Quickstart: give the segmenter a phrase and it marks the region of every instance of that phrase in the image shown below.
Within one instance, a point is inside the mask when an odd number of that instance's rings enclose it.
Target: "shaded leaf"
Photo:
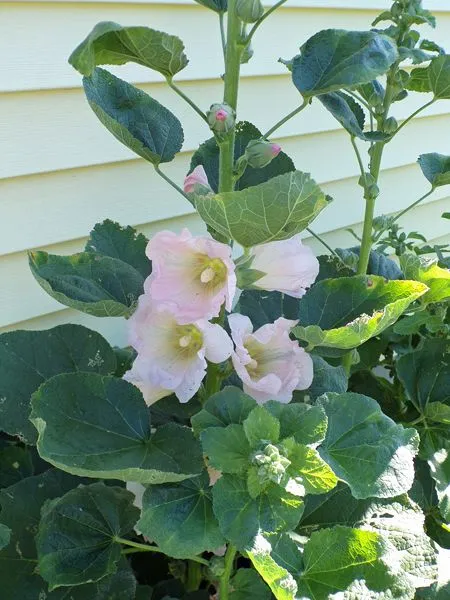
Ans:
[[[7,546],[9,544],[10,540],[11,531],[7,526],[0,523],[0,550]]]
[[[412,70],[409,77],[406,82],[405,86],[408,90],[417,92],[422,93],[428,93],[432,91],[432,88],[429,77],[430,68],[428,66],[424,68],[416,68]]]
[[[245,472],[249,465],[251,448],[248,442],[242,425],[231,424],[226,427],[209,427],[201,433],[201,441],[204,453],[208,458],[208,462],[213,468],[226,473],[232,473],[241,474]]]
[[[315,355],[311,355],[314,366],[314,377],[310,388],[305,392],[314,400],[326,392],[331,392],[342,393],[347,391],[348,383],[348,377],[343,366],[332,366],[321,357]]]
[[[209,397],[205,403],[202,410],[193,416],[191,420],[194,431],[197,435],[209,427],[226,427],[232,424],[241,425],[249,414],[256,406],[256,401],[238,388],[231,386],[227,386],[217,393]]]
[[[419,157],[418,162],[423,173],[432,186],[434,188],[445,185],[450,184],[450,156],[447,156],[436,153],[430,153],[426,154],[423,154]]]
[[[0,450],[0,488],[8,487],[34,474],[34,469],[31,452],[27,449],[29,448],[11,444]]]
[[[428,74],[431,90],[433,91],[435,99],[450,99],[450,55],[442,55],[433,59],[430,64],[428,70]]]
[[[248,568],[240,568],[230,581],[230,600],[271,600],[271,595],[270,590],[255,570]]]
[[[244,290],[240,295],[237,303],[235,307],[235,311],[247,316],[251,319],[253,325],[255,330],[268,323],[272,323],[277,319],[282,316],[286,318],[297,319],[299,300],[279,292],[269,292],[257,290]]]
[[[341,258],[335,255],[322,255],[317,257],[319,262],[320,267],[318,276],[316,279],[316,283],[324,279],[344,277],[348,277],[355,274],[355,270],[343,262]]]

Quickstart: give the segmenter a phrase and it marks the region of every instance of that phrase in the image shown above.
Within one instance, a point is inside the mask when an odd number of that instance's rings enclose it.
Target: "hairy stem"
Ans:
[[[221,38],[221,43],[223,52],[224,60],[226,59],[226,36],[224,22],[224,13],[220,12],[222,13],[219,13],[219,22]]]
[[[230,544],[227,549],[224,560],[225,562],[224,568],[224,572],[220,579],[219,586],[219,596],[220,600],[229,600],[229,581],[233,571],[234,560],[236,555],[237,550],[236,547]]]
[[[199,563],[189,560],[187,566],[187,573],[186,590],[189,592],[193,592],[198,590],[203,578],[202,569]]]
[[[395,222],[412,209],[414,208],[425,199],[431,195],[434,191],[434,187],[432,189],[410,205],[397,214],[393,219],[391,223],[391,224]]]
[[[187,103],[191,106],[196,113],[208,124],[207,118],[204,112],[179,88],[174,84],[172,78],[167,78],[167,82],[170,87]]]
[[[285,123],[292,118],[302,111],[309,104],[309,100],[305,100],[301,105],[292,111],[282,119],[278,122],[263,135],[263,138],[267,138],[271,135]]]
[[[311,229],[311,228],[307,227],[306,230],[313,237],[323,245],[330,253],[336,257],[342,262],[342,260],[339,256],[325,240],[318,234]]]

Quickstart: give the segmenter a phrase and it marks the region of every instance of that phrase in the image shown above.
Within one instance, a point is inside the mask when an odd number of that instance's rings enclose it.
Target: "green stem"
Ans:
[[[186,590],[189,592],[193,592],[198,590],[203,578],[201,566],[196,562],[189,560],[187,567],[187,573]]]
[[[309,100],[304,100],[304,102],[298,107],[292,111],[282,119],[278,122],[263,135],[263,138],[267,139],[270,136],[285,123],[303,110],[309,104]]]
[[[402,122],[395,132],[393,137],[399,133],[412,119],[424,110],[433,104],[436,100],[434,97],[433,99],[415,111],[408,117]]]
[[[262,16],[254,25],[250,31],[247,38],[248,42],[250,42],[253,36],[262,23],[271,15],[275,10],[287,2],[287,0],[279,0],[279,2],[278,2],[268,9]]]
[[[220,579],[219,586],[219,596],[220,600],[229,600],[229,581],[231,577],[233,570],[234,561],[237,551],[236,547],[230,544],[227,549],[224,559],[224,573]]]
[[[332,248],[320,235],[316,233],[310,228],[306,228],[306,231],[309,233],[323,245],[330,253],[336,257],[342,262],[342,260],[336,252]]]
[[[343,356],[342,361],[342,365],[346,373],[347,377],[349,377],[351,373],[352,360],[353,356],[352,351],[349,351]]]
[[[159,176],[160,176],[172,187],[184,197],[192,204],[192,202],[189,198],[187,194],[173,181],[164,173],[161,171],[158,165],[155,165],[154,167]]]
[[[139,551],[148,552],[152,552],[164,554],[164,552],[158,547],[131,541],[120,537],[115,537],[114,540],[116,543],[125,545],[130,547]],[[208,566],[210,564],[207,560],[200,557],[191,557],[190,560],[194,561],[201,564]],[[123,550],[123,553],[131,553],[127,550]]]
[[[364,182],[365,176],[365,170],[361,155],[357,146],[354,136],[351,136],[351,142],[356,155],[361,175]]]
[[[221,41],[224,59],[225,61],[226,55],[226,36],[224,24],[224,13],[220,12],[222,13],[219,13],[219,21],[220,27]]]
[[[207,118],[205,114],[187,95],[179,88],[174,84],[172,78],[167,78],[166,80],[169,86],[194,109],[194,110],[209,126]]]

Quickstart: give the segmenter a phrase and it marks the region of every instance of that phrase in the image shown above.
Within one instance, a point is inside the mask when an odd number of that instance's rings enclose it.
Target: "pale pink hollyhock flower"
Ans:
[[[253,258],[250,268],[266,273],[262,278],[253,283],[253,287],[269,291],[279,291],[291,296],[299,298],[305,294],[307,288],[313,284],[319,272],[319,262],[309,247],[302,245],[299,234],[289,239],[271,242],[253,247],[251,254]]]
[[[137,350],[138,355],[131,369],[123,377],[137,386],[143,394],[145,401],[149,405],[164,397],[174,393],[181,402],[187,402],[198,390],[206,372],[207,362],[219,363],[228,359],[232,351],[232,343],[227,333],[219,325],[210,323],[205,319],[194,321],[188,324],[182,323],[178,320],[174,306],[170,304],[157,304],[145,293],[139,299],[138,308],[129,320],[129,338],[131,345]]]
[[[306,389],[311,385],[313,378],[313,363],[311,357],[297,343],[289,338],[290,329],[298,323],[284,318],[277,319],[274,323],[264,325],[254,332],[249,317],[238,314],[231,314],[228,319],[236,351],[232,355],[232,359],[235,370],[243,382],[244,391],[261,404],[271,400],[287,403],[292,399],[293,391]]]
[[[184,193],[193,193],[195,185],[201,185],[207,187],[211,189],[206,173],[202,165],[198,165],[192,172],[185,177],[184,182]]]
[[[193,237],[186,228],[178,235],[169,231],[163,231],[156,234],[148,244],[146,252],[148,257],[152,260],[152,273],[145,282],[145,292],[151,295],[152,299],[157,302],[170,302],[176,306],[177,318],[180,323],[189,323],[199,319],[210,319],[218,316],[223,302],[230,312],[236,289],[235,267],[231,257],[231,248],[227,245],[216,241],[209,237]]]

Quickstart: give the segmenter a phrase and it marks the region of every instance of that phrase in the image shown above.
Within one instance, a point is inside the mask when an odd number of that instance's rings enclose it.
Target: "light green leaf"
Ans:
[[[391,497],[408,491],[413,482],[414,476],[413,459],[418,450],[419,438],[415,429],[405,429],[383,414],[376,401],[360,394],[346,393],[325,395],[318,400],[318,404],[324,408],[328,418],[327,435],[319,450],[321,456],[330,466],[338,477],[349,484],[354,498],[367,498],[371,496],[381,498]]]
[[[436,302],[441,302],[450,299],[450,270],[439,267],[437,263],[437,259],[431,259],[411,253],[405,253],[400,259],[401,265],[407,279],[413,279],[421,282],[427,285],[429,289],[421,298],[421,303],[426,304]],[[450,156],[449,158],[449,184],[450,182]]]
[[[50,591],[60,586],[77,585],[94,582],[117,572],[117,564],[121,557],[121,545],[115,539],[124,537],[132,530],[139,516],[139,511],[133,504],[133,494],[122,488],[116,487],[109,487],[100,482],[85,486],[81,486],[70,491],[60,498],[48,501],[44,504],[36,541],[39,563],[39,573],[49,583]]]
[[[210,427],[201,433],[201,441],[204,453],[208,458],[208,462],[213,468],[226,473],[244,473],[249,466],[251,450],[242,425],[232,424],[224,428],[220,427]]]
[[[250,568],[240,568],[232,578],[230,582],[230,600],[271,600],[271,595],[270,590],[255,570]]]
[[[442,515],[446,522],[450,524],[450,444],[448,444],[446,448],[442,448],[433,454],[428,461],[432,476],[436,483],[436,490],[439,501],[439,508]]]
[[[155,165],[166,162],[170,162],[182,147],[184,136],[180,122],[170,111],[144,92],[100,68],[96,68],[90,77],[84,77],[83,82],[85,93],[90,106],[104,126],[122,143],[144,159]]]
[[[211,396],[204,405],[202,410],[193,416],[191,421],[194,431],[197,435],[209,427],[226,427],[232,424],[238,425],[242,424],[252,410],[256,405],[256,401],[242,392],[239,388],[231,386],[227,386],[219,392]]]
[[[87,373],[59,375],[44,383],[33,396],[31,420],[38,430],[38,450],[41,457],[61,469],[77,475],[146,483],[163,483],[179,481],[198,475],[202,470],[202,459],[200,447],[189,428],[174,424],[162,425],[152,435],[149,411],[139,390],[124,380]]]
[[[8,545],[10,541],[11,531],[7,526],[1,523],[0,524],[0,550],[7,546]]]
[[[195,205],[202,219],[217,232],[236,241],[244,247],[248,247],[272,241],[287,239],[304,230],[328,204],[330,199],[322,192],[310,175],[299,171],[295,171],[277,176],[262,184],[239,191],[195,196]]]
[[[433,189],[445,185],[450,184],[450,156],[434,153],[429,153],[427,154],[422,154],[418,160],[419,165],[424,175],[431,184]]]
[[[155,70],[167,78],[171,78],[185,67],[188,61],[184,53],[184,44],[178,37],[146,27],[123,27],[113,22],[99,22],[84,41],[75,49],[69,58],[69,63],[83,75],[90,76],[97,65],[121,65],[129,62],[133,62]]]
[[[442,403],[443,402],[432,402],[427,404],[424,411],[424,415],[426,419],[432,421],[445,424],[450,426],[450,406]]]
[[[298,443],[307,445],[320,443],[325,437],[327,426],[327,418],[324,410],[318,406],[311,406],[306,404],[300,403],[283,404],[275,401],[271,401],[265,404],[265,408],[271,412],[280,423],[280,439],[292,438]]]
[[[353,88],[359,85],[370,82],[386,72],[397,59],[398,53],[396,45],[391,38],[373,31],[350,31],[335,29],[327,29],[319,32],[312,36],[300,49],[301,53],[293,60],[293,83],[305,98],[346,88]]]
[[[36,443],[36,432],[29,420],[31,394],[46,380],[59,373],[87,371],[105,374],[113,373],[116,367],[116,360],[112,349],[103,337],[96,332],[79,325],[66,324],[42,331],[14,331],[0,335],[0,429],[31,443]]]
[[[416,68],[412,70],[409,77],[406,82],[405,86],[407,90],[413,91],[421,93],[428,93],[432,91],[429,75],[430,68],[428,66],[424,68]]]
[[[280,422],[267,410],[263,406],[258,406],[252,410],[243,424],[243,428],[248,441],[252,449],[259,447],[261,445],[261,441],[276,443],[279,439],[280,433]]]
[[[252,547],[257,536],[262,532],[275,532],[293,529],[298,523],[303,510],[303,499],[288,493],[278,486],[272,484],[256,499],[252,499],[247,490],[246,479],[233,475],[225,474],[217,481],[213,488],[213,507],[223,535],[241,550],[248,550]]]
[[[178,483],[155,486],[149,486],[144,494],[142,514],[137,526],[138,530],[155,542],[164,553],[175,558],[188,558],[206,551],[213,551],[225,543],[212,509],[212,489],[209,485],[209,478],[205,473],[198,477]]]
[[[431,90],[433,91],[435,99],[450,99],[450,55],[442,55],[444,56],[439,56],[433,59],[430,64],[428,70],[428,74]]]
[[[144,279],[134,268],[120,260],[105,256],[100,256],[87,252],[80,253],[69,256],[52,255],[42,251],[29,252],[29,265],[34,276],[43,289],[56,300],[62,304],[94,316],[107,317],[130,316],[134,311],[138,298],[143,292]]]
[[[299,303],[299,320],[301,324],[293,329],[293,334],[299,339],[307,342],[310,349],[317,347],[322,351],[327,348],[351,349],[357,347],[369,339],[377,335],[395,322],[411,303],[427,291],[427,287],[422,283],[413,281],[387,281],[381,276],[362,276],[345,277],[320,281],[311,287]]]
[[[291,449],[288,456],[291,463],[287,470],[287,474],[294,479],[296,483],[304,487],[306,494],[322,494],[334,488],[338,484],[338,479],[329,466],[321,457],[315,449],[296,443]]]

